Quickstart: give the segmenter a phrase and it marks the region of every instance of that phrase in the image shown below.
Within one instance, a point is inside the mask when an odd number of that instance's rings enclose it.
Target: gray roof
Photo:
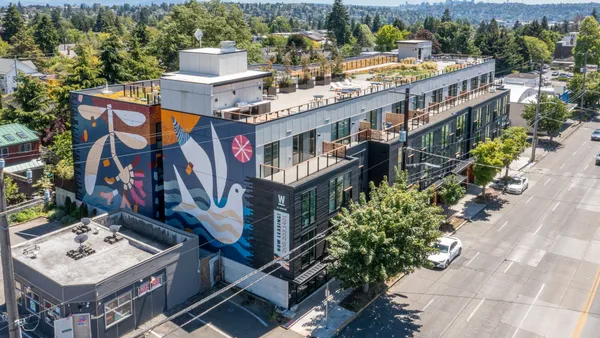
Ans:
[[[14,67],[14,59],[2,58],[0,58],[0,74],[5,74],[11,71]],[[24,65],[35,70],[37,73],[37,67],[36,67],[31,60],[21,61],[17,60],[17,62],[21,64],[20,68]]]

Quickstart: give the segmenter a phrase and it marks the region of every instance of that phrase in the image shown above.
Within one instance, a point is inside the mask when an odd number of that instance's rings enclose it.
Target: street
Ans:
[[[401,280],[341,332],[341,337],[594,337],[598,337],[600,330],[600,298],[597,293],[600,282],[600,167],[595,166],[594,155],[600,151],[600,143],[590,142],[590,135],[595,128],[600,128],[600,123],[594,122],[583,125],[558,148],[523,174],[530,179],[530,187],[521,195],[500,195],[498,203],[487,208],[454,235],[463,241],[463,252],[445,271],[421,269]]]

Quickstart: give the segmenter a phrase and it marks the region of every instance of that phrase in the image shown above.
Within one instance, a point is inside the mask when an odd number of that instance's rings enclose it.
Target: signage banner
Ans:
[[[288,212],[289,202],[289,196],[286,194],[276,192],[274,198],[274,205],[275,205],[273,213],[274,219],[274,258],[283,257],[286,259],[289,258],[288,253],[290,249],[290,217]],[[287,270],[289,270],[289,264],[282,262],[282,266]]]

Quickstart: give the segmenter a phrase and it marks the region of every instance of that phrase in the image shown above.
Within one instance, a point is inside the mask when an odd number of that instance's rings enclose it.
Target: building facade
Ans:
[[[166,74],[160,80],[160,108],[161,162],[164,181],[164,217],[166,223],[197,235],[204,248],[222,253],[225,280],[231,282],[281,257],[282,261],[256,275],[265,279],[251,287],[251,291],[282,308],[292,308],[325,283],[329,276],[323,259],[327,256],[326,241],[322,238],[331,230],[330,220],[351,200],[356,201],[361,193],[368,193],[368,182],[396,181],[396,168],[408,170],[409,182],[423,187],[439,185],[442,178],[452,173],[464,176],[469,163],[469,151],[478,141],[499,136],[509,121],[508,91],[494,87],[494,60],[489,58],[460,56],[427,57],[439,70],[380,83],[356,79],[352,89],[329,91],[328,87],[280,95],[274,101],[263,95],[262,80],[271,73],[248,70],[246,66],[246,52],[226,43],[221,49],[205,48],[180,52],[180,71]],[[103,175],[96,175],[94,182],[106,186]],[[96,140],[107,135],[104,130],[91,141]],[[249,285],[254,279],[250,279],[239,286]]]

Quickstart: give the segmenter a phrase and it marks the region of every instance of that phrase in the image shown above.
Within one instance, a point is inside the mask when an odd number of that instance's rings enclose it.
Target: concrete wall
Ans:
[[[214,87],[213,89],[212,106],[212,110],[216,110],[234,107],[236,103],[243,102],[254,102],[262,100],[262,91],[263,79],[256,79],[254,80],[245,81]]]
[[[60,187],[56,187],[55,192],[56,200],[56,204],[59,206],[64,207],[66,197],[70,197],[71,201],[75,201],[76,199],[75,193],[61,188]]]
[[[173,80],[164,77],[160,79],[161,89],[161,105],[162,109],[166,109],[178,111],[183,111],[199,115],[203,115],[212,116],[212,86],[210,85],[195,83],[191,83]]]
[[[242,73],[247,71],[247,51],[242,51],[220,54],[199,53],[197,48],[194,50],[185,50],[179,51],[179,67],[180,71],[207,75],[220,76],[228,75],[238,73]]]
[[[253,293],[272,302],[273,304],[288,309],[288,297],[289,289],[288,282],[272,276],[267,276],[257,283],[249,287],[247,290]],[[254,269],[243,265],[229,259],[223,257],[222,259],[224,271],[224,278],[227,283],[232,283],[243,277],[249,273],[254,271]],[[260,272],[238,284],[239,287],[246,287],[260,278],[265,276],[265,273]]]

